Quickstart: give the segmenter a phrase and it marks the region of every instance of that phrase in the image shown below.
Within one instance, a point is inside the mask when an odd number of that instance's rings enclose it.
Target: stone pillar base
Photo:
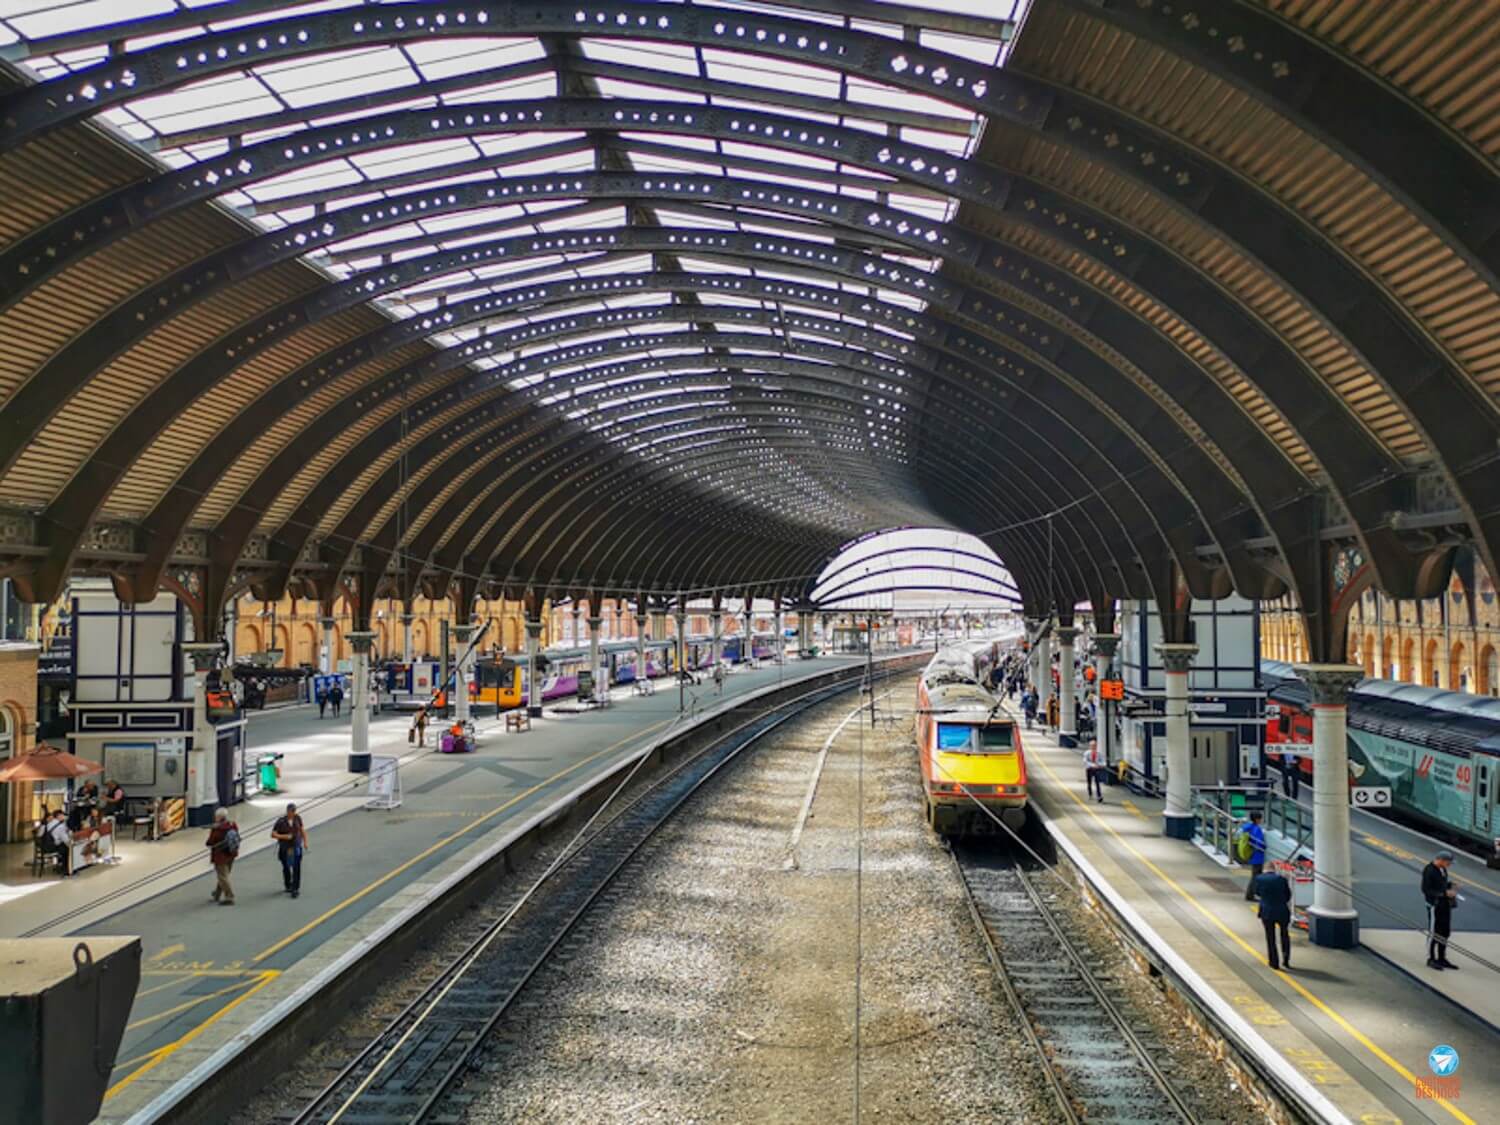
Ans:
[[[1357,913],[1323,914],[1314,907],[1308,910],[1308,931],[1311,944],[1339,949],[1353,949],[1359,946],[1359,930]]]
[[[1078,744],[1078,738],[1076,733],[1072,732],[1063,732],[1059,731],[1058,740],[1060,746],[1066,748],[1077,748]]]
[[[1166,837],[1185,840],[1191,839],[1194,833],[1195,825],[1195,817],[1191,815],[1176,814],[1166,813],[1163,819],[1163,833]]]
[[[371,768],[371,753],[349,753],[346,760],[346,768],[349,773],[369,773]]]

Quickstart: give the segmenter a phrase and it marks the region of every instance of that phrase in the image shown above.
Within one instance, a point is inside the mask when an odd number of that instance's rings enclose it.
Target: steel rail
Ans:
[[[585,838],[573,842],[554,866],[457,956],[436,979],[393,1018],[293,1119],[293,1125],[313,1125],[342,1121],[366,1123],[421,1122],[439,1105],[518,997],[586,913],[664,823],[715,775],[761,738],[814,705],[864,683],[863,667],[855,675],[799,694],[741,722],[653,783]],[[488,1002],[454,994],[474,969],[495,971],[501,982]],[[576,879],[559,885],[555,902],[523,915],[534,894],[566,871],[576,872]],[[429,1024],[438,1024],[435,1051],[431,1034],[416,1034]],[[534,952],[522,958],[514,947],[529,944]],[[398,1082],[403,1090],[388,1095],[383,1086]],[[880,680],[902,672],[897,668],[877,675]]]
[[[1193,1125],[1199,1121],[1155,1059],[1053,913],[1017,859],[1008,866],[981,866],[961,844],[951,850],[970,908],[989,951],[998,979],[1021,1015],[1031,1041],[1066,1106],[1070,1121],[1109,1122],[1137,1122],[1158,1115]],[[1090,1092],[1090,1086],[1124,1094],[1139,1093],[1139,1084],[1131,1086],[1117,1055],[1102,1062],[1088,1053],[1047,1048],[1030,1012],[1036,1001],[1049,996],[1072,1008],[1062,1019],[1088,1019],[1100,1030],[1117,1038],[1134,1066],[1162,1096],[1158,1103],[1109,1104],[1105,1095]],[[1004,953],[1005,941],[995,930],[1006,924],[1018,930],[1039,924],[1065,960],[1062,970],[1041,971],[1032,982],[1017,981],[1016,963]],[[1018,912],[1018,901],[1006,876],[1013,877],[1014,888],[1024,900]],[[1089,1044],[1097,1049],[1102,1040],[1094,1037]],[[1103,1078],[1089,1070],[1107,1072]]]

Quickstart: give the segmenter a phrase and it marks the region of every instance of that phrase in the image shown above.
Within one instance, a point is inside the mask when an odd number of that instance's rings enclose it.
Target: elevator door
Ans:
[[[1191,784],[1195,786],[1209,786],[1229,781],[1228,765],[1230,730],[1222,728],[1194,729],[1190,735],[1191,757]]]

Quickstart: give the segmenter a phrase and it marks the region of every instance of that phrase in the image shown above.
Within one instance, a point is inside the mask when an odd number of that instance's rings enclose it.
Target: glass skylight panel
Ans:
[[[49,37],[80,29],[174,11],[177,7],[173,0],[84,0],[78,3],[61,4],[54,0],[21,0],[15,3],[7,2],[0,14],[15,34],[30,39]]]
[[[253,68],[261,80],[290,106],[302,107],[335,99],[382,91],[420,81],[421,76],[412,67],[406,55],[397,47],[374,47],[278,62],[265,63]]]
[[[664,76],[661,86],[605,76],[601,76],[595,80],[600,90],[606,97],[680,102],[703,105],[708,100],[703,94],[671,87]]]
[[[440,100],[447,105],[459,105],[485,101],[530,100],[557,96],[557,84],[555,74],[543,74],[533,76],[479,84],[443,94]]]
[[[695,76],[699,73],[695,50],[691,46],[646,40],[632,40],[628,43],[617,40],[585,38],[578,42],[586,58],[632,66],[644,66],[670,73]]]
[[[417,40],[405,44],[406,51],[425,79],[435,80],[543,58],[546,53],[540,42],[533,38],[476,38],[470,39],[453,39]]]

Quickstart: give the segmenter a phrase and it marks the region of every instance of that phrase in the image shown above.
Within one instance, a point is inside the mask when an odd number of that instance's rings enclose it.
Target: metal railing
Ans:
[[[1226,787],[1204,786],[1193,788],[1192,810],[1196,820],[1195,836],[1218,853],[1235,859],[1234,840],[1252,811],[1260,811],[1263,817],[1262,824],[1267,833],[1277,833],[1291,844],[1287,859],[1311,854],[1313,819],[1312,809],[1263,786]]]

